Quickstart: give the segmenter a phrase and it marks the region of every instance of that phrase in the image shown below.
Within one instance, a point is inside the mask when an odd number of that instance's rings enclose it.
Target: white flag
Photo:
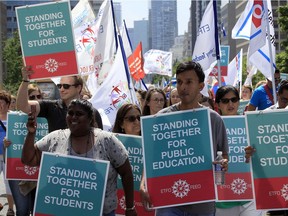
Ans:
[[[71,13],[72,17],[73,28],[75,41],[75,47],[77,55],[78,61],[79,73],[83,75],[88,74],[94,72],[94,54],[96,39],[96,18],[92,8],[87,0],[80,0],[77,4],[73,9]]]
[[[102,63],[110,60],[114,55],[116,51],[116,41],[113,16],[112,11],[111,1],[109,0],[104,0],[100,8],[96,20],[97,18],[97,37],[95,47],[94,60],[94,64],[96,67],[100,65]]]
[[[252,85],[252,80],[253,76],[257,73],[257,68],[249,62],[249,59],[247,59],[246,68],[247,75],[246,79],[244,83],[244,85],[247,85],[252,86],[253,84]]]
[[[226,86],[227,85],[231,85],[237,87],[238,87],[239,84],[241,88],[242,82],[242,54],[243,56],[242,48],[240,51],[235,57],[228,65],[228,71],[227,76],[225,79]]]
[[[127,29],[125,23],[124,21],[124,23],[121,30],[121,35],[123,42],[123,44],[126,56],[128,58],[133,52],[130,41]]]
[[[217,62],[216,55],[215,33],[216,29],[215,31],[214,13],[213,4],[213,0],[210,0],[209,4],[208,4],[203,16],[200,26],[198,30],[197,37],[194,48],[192,59],[194,62],[198,62],[202,67],[205,72],[205,76],[208,77],[209,73],[210,73]]]
[[[244,11],[237,22],[232,31],[232,38],[237,39],[243,39],[250,40],[248,58],[250,62],[258,68],[263,74],[267,78],[271,80],[272,78],[272,72],[274,73],[275,65],[275,34],[273,24],[273,17],[271,5],[271,1],[267,0],[267,9],[264,1],[248,1],[246,7]],[[258,28],[258,34],[252,31],[251,30],[251,26],[256,24],[254,23],[259,23],[255,25],[259,27]],[[272,58],[274,68],[271,72],[270,62]],[[263,31],[264,27],[265,37],[265,43],[263,43]],[[267,26],[267,20],[266,14],[268,14],[269,26]],[[270,36],[265,36],[268,35],[268,27],[270,30]],[[271,55],[270,57],[269,46],[271,46]]]
[[[144,68],[145,74],[156,74],[172,76],[172,52],[167,52],[159,50],[153,49],[151,49],[144,54]]]
[[[94,107],[97,108],[101,115],[103,123],[104,129],[105,130],[111,131],[114,124],[115,119],[117,111],[123,104],[128,103],[137,103],[137,98],[133,87],[131,91],[128,87],[128,83],[121,49],[119,47],[116,54],[115,60],[110,71],[109,71],[108,75],[101,86],[97,90],[90,100]]]

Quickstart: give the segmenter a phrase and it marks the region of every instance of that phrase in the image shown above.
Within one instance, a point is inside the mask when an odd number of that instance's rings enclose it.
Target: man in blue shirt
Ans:
[[[248,105],[248,111],[253,111],[257,109],[258,110],[263,110],[273,105],[274,103],[273,94],[272,81],[271,81],[267,79],[267,81],[265,85],[262,85],[255,89]],[[281,80],[280,76],[280,72],[277,68],[274,75],[275,84],[276,88]]]

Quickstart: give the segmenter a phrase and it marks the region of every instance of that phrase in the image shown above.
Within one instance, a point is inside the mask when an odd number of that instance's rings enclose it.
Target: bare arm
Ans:
[[[255,111],[256,109],[256,107],[249,103],[247,110],[248,111]]]
[[[40,164],[41,156],[41,151],[35,146],[34,145],[35,138],[37,127],[35,114],[29,113],[28,117],[27,128],[28,132],[25,140],[24,143],[22,151],[22,155],[21,159],[22,163],[23,163],[30,166],[36,166]]]
[[[26,66],[28,67],[23,67],[21,71],[22,71],[22,76],[23,80],[18,90],[16,102],[17,109],[21,110],[22,111],[27,114],[31,111],[30,106],[32,105],[36,105],[36,116],[39,114],[40,110],[40,106],[38,102],[39,101],[29,101],[28,98],[28,93],[29,77],[33,72],[30,67]]]
[[[133,174],[129,160],[128,158],[123,165],[117,168],[117,172],[120,174],[125,195],[126,207],[127,208],[131,210],[126,210],[125,215],[137,215],[136,211],[131,209],[132,208],[134,208],[134,185]]]

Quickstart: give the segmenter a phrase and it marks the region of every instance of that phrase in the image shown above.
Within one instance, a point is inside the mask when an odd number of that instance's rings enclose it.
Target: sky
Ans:
[[[122,8],[122,19],[124,19],[126,23],[127,28],[132,28],[134,20],[142,20],[144,17],[147,21],[148,19],[148,8],[149,0],[115,0],[115,2],[121,2]],[[178,34],[181,35],[188,31],[188,21],[190,16],[189,14],[189,10],[191,2],[191,0],[177,0],[177,10],[178,30]]]

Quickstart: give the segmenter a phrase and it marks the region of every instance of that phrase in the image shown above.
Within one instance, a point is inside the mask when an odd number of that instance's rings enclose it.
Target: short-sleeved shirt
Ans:
[[[263,110],[273,105],[273,101],[271,101],[265,89],[265,85],[262,85],[255,89],[253,93],[249,103],[255,107],[259,108],[257,109],[259,110]],[[272,89],[268,88],[272,96],[273,94],[273,93]]]
[[[219,151],[228,152],[228,144],[226,130],[224,123],[221,117],[218,113],[211,109],[209,109],[211,122],[212,137],[214,156],[216,156],[218,150]],[[184,211],[189,213],[200,214],[207,214],[211,213],[211,214],[215,212],[215,202],[206,202],[208,203],[193,204],[189,205],[179,206],[178,208]],[[180,111],[177,104],[171,106],[159,111],[158,113],[167,113],[176,111]]]
[[[128,152],[124,146],[112,133],[100,130],[95,128],[93,132],[94,134],[94,144],[92,149],[85,154],[80,155],[74,152],[71,147],[70,136],[70,129],[58,130],[54,131],[50,133],[44,137],[35,144],[40,151],[44,151],[51,152],[68,155],[73,155],[77,156],[103,160],[110,161],[110,164],[106,189],[105,196],[104,207],[103,211],[105,214],[109,213],[117,208],[117,178],[118,174],[116,169],[124,164],[128,157]]]
[[[41,100],[43,101],[39,101],[40,107],[40,112],[38,115],[38,117],[44,117],[47,119],[48,123],[48,127],[49,132],[51,132],[55,130],[68,128],[67,127],[66,120],[67,111],[67,107],[65,103],[61,100]]]

